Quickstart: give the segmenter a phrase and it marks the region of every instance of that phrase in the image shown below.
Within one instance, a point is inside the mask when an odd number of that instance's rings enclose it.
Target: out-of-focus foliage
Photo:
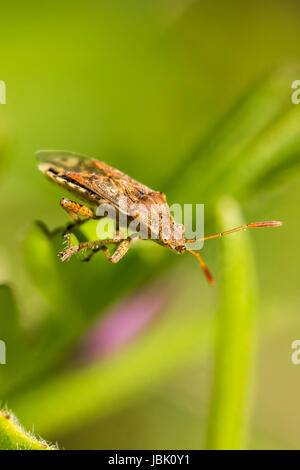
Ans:
[[[239,449],[247,447],[246,435],[248,426],[248,402],[252,386],[251,382],[253,354],[256,344],[254,332],[254,317],[256,297],[254,263],[252,251],[248,234],[239,233],[235,236],[222,238],[222,257],[221,302],[217,312],[216,325],[215,370],[208,425],[207,448],[212,449]],[[218,225],[222,233],[228,226],[239,226],[245,224],[233,199],[225,198],[219,202],[217,209]]]
[[[294,214],[297,209],[300,143],[300,106],[291,104],[291,83],[300,76],[298,48],[299,22],[295,13],[297,2],[276,3],[265,0],[261,3],[229,1],[216,6],[210,2],[171,0],[141,2],[131,0],[127,2],[53,2],[46,10],[34,2],[18,3],[18,12],[9,4],[2,5],[3,25],[0,32],[3,77],[7,86],[7,105],[0,105],[0,153],[1,187],[0,282],[0,339],[7,343],[7,365],[0,365],[1,400],[16,412],[23,425],[55,441],[59,439],[68,447],[198,447],[206,446],[208,394],[211,379],[215,384],[211,406],[209,447],[243,446],[241,420],[247,415],[246,382],[251,366],[248,356],[256,346],[248,324],[253,312],[248,300],[252,298],[252,257],[257,259],[258,284],[262,286],[260,307],[261,327],[268,332],[279,331],[295,322],[293,313],[299,300],[297,262],[300,258],[294,245],[299,224]],[[58,203],[64,192],[50,185],[38,171],[33,152],[41,148],[65,148],[94,156],[120,169],[149,186],[165,192],[170,203],[205,203],[205,233],[237,223],[235,211],[220,208],[220,199],[229,195],[239,201],[245,221],[283,219],[283,229],[255,231],[249,235],[255,243],[252,251],[244,233],[224,240],[220,250],[218,240],[205,244],[204,256],[216,276],[216,288],[207,285],[195,260],[187,254],[180,257],[150,242],[136,243],[118,265],[110,265],[100,253],[87,264],[76,258],[62,264],[56,256],[62,248],[61,232],[54,230],[68,223]],[[96,353],[90,362],[81,346],[89,337],[89,332],[113,314],[125,316],[138,292],[141,297],[149,286],[154,286],[157,298],[169,290],[173,297],[161,305],[140,332],[110,354]],[[298,446],[279,425],[274,438],[266,405],[266,374],[255,375],[260,399],[255,401],[253,425],[247,429],[250,446],[263,447]],[[198,380],[213,354],[215,320],[218,328],[224,327],[223,345],[232,344],[225,358],[235,360],[233,370],[218,361],[214,380],[209,372],[204,380]],[[147,412],[160,399],[165,402],[159,424]],[[86,223],[75,236],[91,239],[95,231],[94,221]],[[283,350],[288,352],[295,335],[295,327],[283,337]],[[127,440],[121,430],[139,422]],[[229,419],[232,401],[241,402],[236,414]],[[282,355],[282,371],[288,367],[289,354]],[[169,430],[167,422],[176,422],[176,435]],[[241,333],[237,339],[231,327],[240,327]],[[145,294],[145,309],[153,304]],[[237,376],[245,377],[237,387]],[[104,424],[112,433],[103,433]],[[238,358],[235,348],[244,352]],[[186,380],[180,378],[191,370]]]

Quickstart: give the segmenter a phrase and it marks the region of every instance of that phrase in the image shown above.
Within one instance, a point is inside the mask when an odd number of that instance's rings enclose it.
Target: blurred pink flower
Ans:
[[[165,288],[161,289],[158,285],[152,286],[137,292],[129,298],[124,300],[108,311],[105,317],[100,320],[92,329],[83,340],[76,354],[85,361],[93,359],[100,356],[105,356],[119,350],[142,332],[162,311],[170,297],[170,288]]]

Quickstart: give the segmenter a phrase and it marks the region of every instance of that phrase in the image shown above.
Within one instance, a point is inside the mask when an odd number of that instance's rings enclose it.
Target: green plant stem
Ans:
[[[51,450],[54,448],[42,440],[39,440],[29,433],[24,431],[24,430],[20,425],[14,415],[10,412],[5,410],[0,410],[0,450]]]
[[[238,233],[224,237],[222,241],[222,265],[221,304],[217,314],[216,328],[215,366],[208,423],[207,444],[207,449],[240,449],[245,447],[245,442],[249,410],[253,355],[255,344],[254,324],[253,317],[255,294],[255,279],[252,252],[248,233]],[[217,208],[217,216],[220,232],[229,227],[243,225],[243,220],[238,207],[234,200],[227,198],[221,201]]]

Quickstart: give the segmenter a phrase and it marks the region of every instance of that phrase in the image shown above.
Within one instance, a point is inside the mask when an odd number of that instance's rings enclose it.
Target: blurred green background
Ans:
[[[291,104],[291,83],[300,77],[300,9],[298,0],[253,2],[249,1],[138,0],[90,1],[14,2],[1,3],[0,58],[0,77],[7,85],[7,104],[0,105],[1,211],[0,252],[0,283],[6,285],[0,292],[0,338],[7,343],[7,364],[0,366],[1,401],[14,411],[24,426],[67,449],[188,449],[210,447],[299,448],[300,436],[300,366],[291,364],[292,342],[300,336],[299,301],[299,204],[300,106]],[[119,169],[152,188],[166,192],[169,203],[204,203],[207,235],[241,221],[282,220],[285,226],[232,236],[231,242],[208,241],[201,253],[214,274],[217,285],[209,287],[196,261],[189,255],[178,257],[151,243],[138,243],[118,265],[110,265],[101,254],[88,263],[80,263],[77,258],[63,265],[55,257],[61,246],[60,236],[52,240],[40,220],[51,230],[68,222],[58,203],[64,192],[47,182],[37,168],[34,151],[47,148],[67,149],[95,157]],[[248,437],[222,442],[232,415],[222,392],[227,387],[227,397],[242,396],[241,423],[232,423],[232,429],[243,429]],[[231,372],[229,344],[241,337],[237,350],[250,352]],[[239,384],[239,374],[252,378]],[[241,317],[245,322],[231,329]],[[215,339],[215,328],[223,339]]]

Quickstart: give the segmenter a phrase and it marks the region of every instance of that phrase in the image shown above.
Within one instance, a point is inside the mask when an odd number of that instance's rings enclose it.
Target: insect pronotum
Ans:
[[[187,247],[188,243],[213,239],[249,228],[260,227],[269,227],[280,226],[281,222],[276,221],[251,223],[199,239],[186,239],[184,235],[184,226],[175,222],[170,213],[165,194],[161,192],[154,191],[118,170],[104,163],[92,158],[88,158],[74,153],[62,151],[38,151],[37,156],[40,161],[39,168],[50,180],[63,187],[85,203],[85,206],[65,197],[59,202],[73,220],[73,224],[68,226],[68,231],[87,220],[99,218],[93,208],[103,205],[111,205],[120,216],[120,201],[126,199],[126,214],[128,223],[135,219],[149,232],[153,231],[153,225],[149,226],[149,222],[153,216],[153,210],[159,221],[156,227],[156,236],[153,241],[174,251],[181,254],[187,251],[197,258],[209,282],[214,283],[212,275],[199,253]],[[131,243],[139,238],[137,233],[122,239],[116,226],[117,230],[115,238],[83,242],[75,246],[71,245],[70,233],[65,234],[68,245],[66,249],[58,255],[63,262],[76,253],[88,248],[92,250],[86,260],[90,259],[95,252],[102,250],[110,262],[117,263],[126,253]],[[171,229],[166,236],[162,221],[168,218]],[[107,244],[116,244],[116,249],[111,256]],[[139,204],[145,209],[142,214],[136,209]],[[174,233],[182,235],[175,237]],[[150,217],[145,217],[145,212]]]

